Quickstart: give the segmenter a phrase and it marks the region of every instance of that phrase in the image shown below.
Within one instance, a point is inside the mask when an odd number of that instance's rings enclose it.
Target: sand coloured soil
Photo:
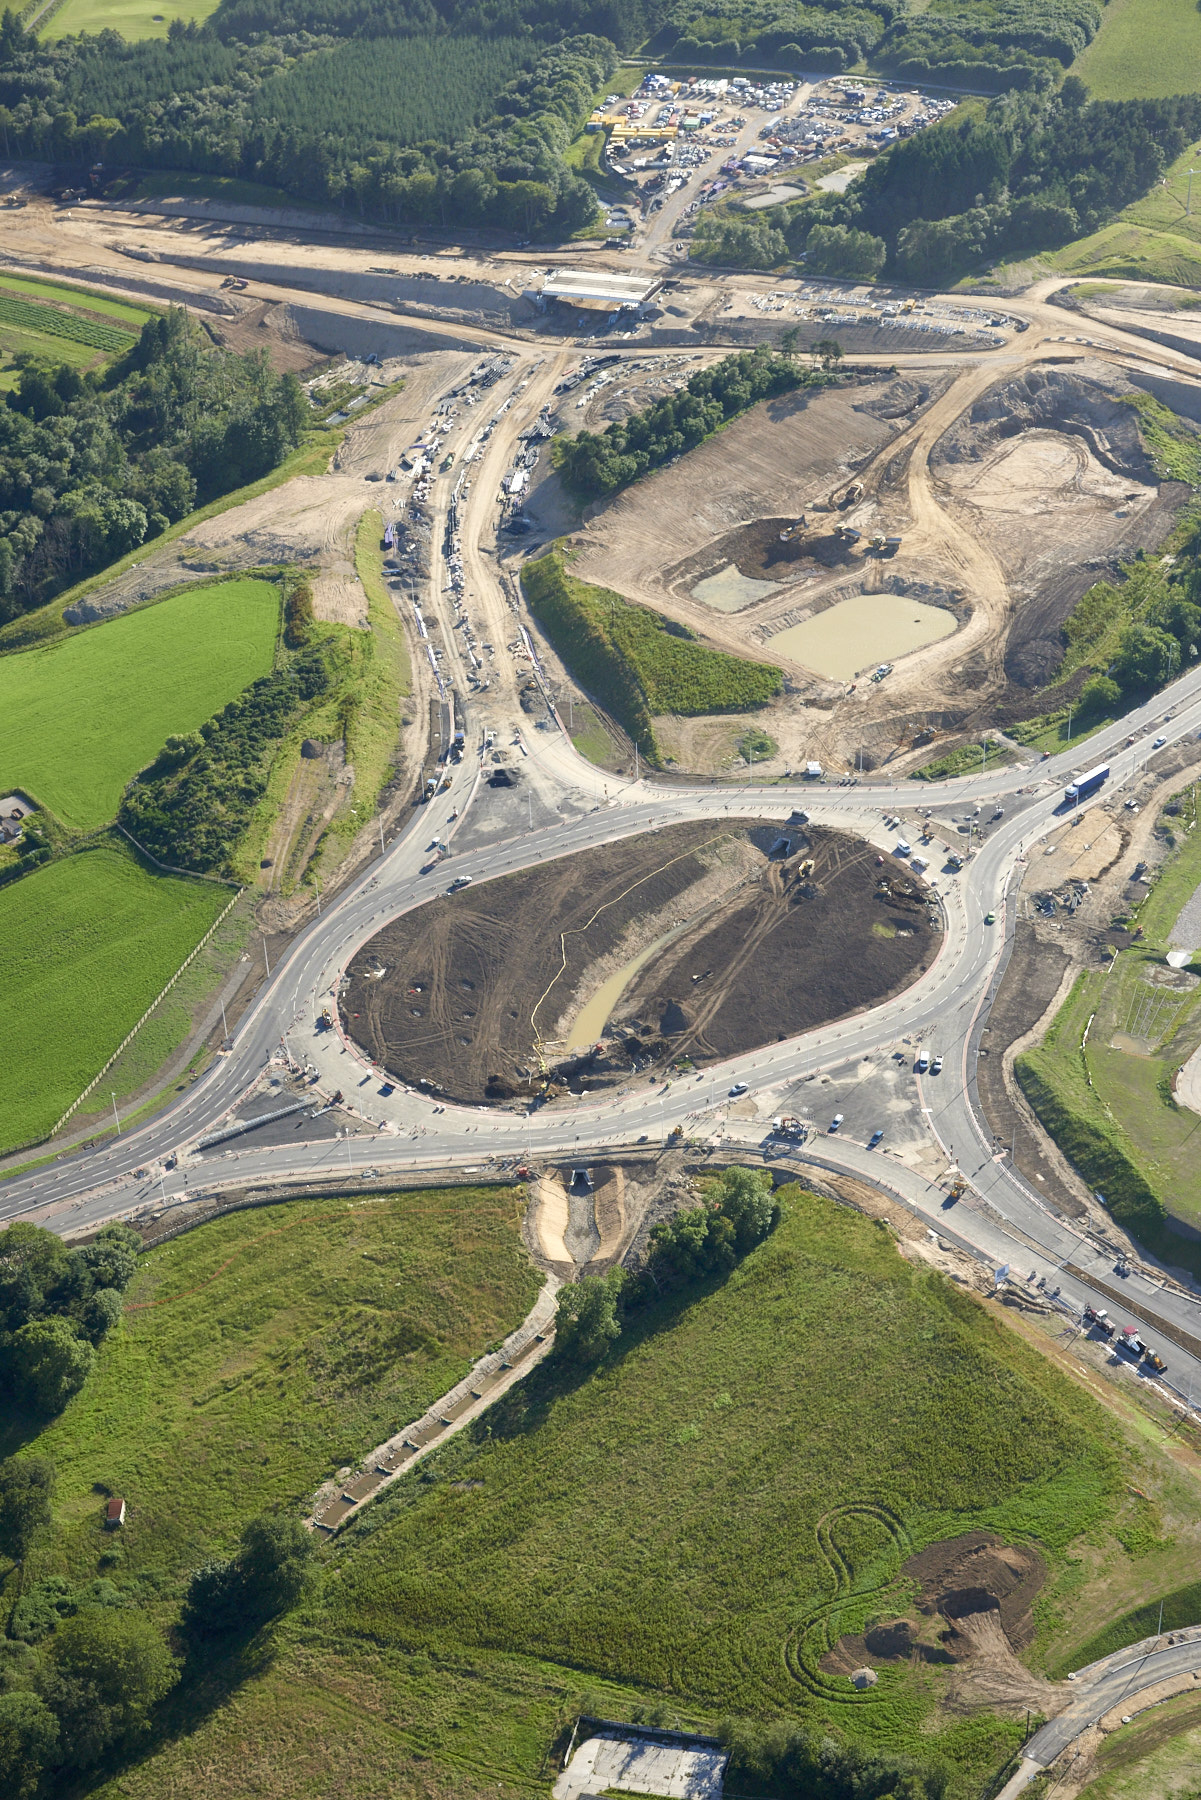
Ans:
[[[701,580],[692,590],[692,597],[721,612],[736,612],[754,601],[766,598],[776,591],[776,584],[757,580],[741,574],[735,565],[731,563],[713,575]]]
[[[951,634],[957,628],[954,616],[944,608],[927,606],[902,595],[864,594],[844,599],[819,614],[768,639],[772,655],[800,663],[832,679],[848,680],[884,661],[893,660]]]

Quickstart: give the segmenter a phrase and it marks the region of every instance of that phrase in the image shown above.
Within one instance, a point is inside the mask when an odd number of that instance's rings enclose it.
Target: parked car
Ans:
[[[839,1129],[844,1120],[844,1115],[837,1112],[834,1116],[828,1129],[831,1134],[836,1133]]]
[[[931,1066],[931,1075],[937,1075],[941,1073],[943,1066],[943,1057],[940,1055],[936,1055],[933,1060]]]
[[[867,1149],[872,1149],[882,1140],[884,1133],[882,1129],[877,1129],[871,1136],[867,1145]]]

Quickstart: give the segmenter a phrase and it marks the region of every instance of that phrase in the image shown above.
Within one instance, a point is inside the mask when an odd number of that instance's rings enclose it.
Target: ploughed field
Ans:
[[[878,1003],[911,983],[937,952],[939,922],[927,891],[910,871],[847,833],[742,819],[683,825],[590,850],[438,898],[385,928],[354,956],[342,1000],[343,1023],[356,1042],[395,1077],[470,1103],[600,1087],[685,1058],[698,1064],[734,1056]]]

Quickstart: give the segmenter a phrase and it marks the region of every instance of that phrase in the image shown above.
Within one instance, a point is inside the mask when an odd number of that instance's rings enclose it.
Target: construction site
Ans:
[[[339,1006],[347,1034],[392,1078],[459,1101],[527,1102],[684,1073],[858,1011],[900,991],[927,966],[938,947],[941,925],[937,903],[915,871],[845,833],[734,818],[720,826],[683,825],[581,853],[436,900],[381,931],[351,961]]]

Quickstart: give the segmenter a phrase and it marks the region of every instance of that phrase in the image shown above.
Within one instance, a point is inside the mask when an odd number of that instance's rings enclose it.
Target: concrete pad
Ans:
[[[588,1738],[577,1748],[566,1770],[560,1776],[553,1789],[554,1800],[579,1800],[580,1796],[616,1788],[635,1793],[668,1797],[668,1800],[720,1800],[728,1751],[604,1735]]]

